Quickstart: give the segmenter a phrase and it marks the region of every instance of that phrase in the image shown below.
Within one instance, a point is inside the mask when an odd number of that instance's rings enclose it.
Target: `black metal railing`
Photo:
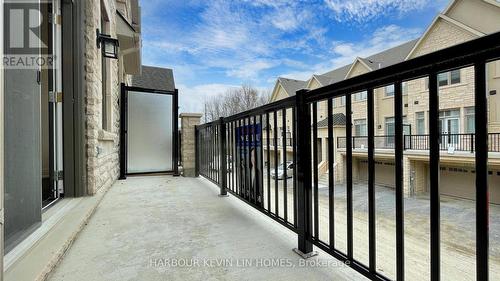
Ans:
[[[452,149],[455,151],[471,152],[472,154],[475,150],[475,134],[440,134],[440,150],[447,150]],[[404,135],[404,150],[429,150],[430,140],[429,142],[430,135]],[[394,149],[394,143],[395,135],[384,136],[374,136],[375,149]],[[500,152],[500,133],[490,133],[488,136],[488,152]],[[368,149],[368,136],[353,136],[352,139],[353,149]],[[337,148],[344,149],[346,148],[346,137],[337,137]]]
[[[267,142],[269,141],[271,148],[271,149],[275,146],[275,142],[274,138],[271,137],[269,140],[266,139],[268,138],[263,138],[262,142],[263,140],[264,149],[266,148]],[[293,144],[293,139],[290,137],[289,137],[285,139],[286,146],[291,147]],[[277,143],[279,148],[280,147],[283,145],[283,138],[278,138]]]
[[[430,251],[430,280],[441,280],[440,199],[440,153],[443,141],[439,125],[439,98],[438,73],[473,66],[474,74],[475,133],[469,143],[464,136],[464,146],[474,146],[476,195],[475,242],[475,266],[476,280],[488,280],[489,268],[489,251],[488,150],[498,150],[498,135],[488,135],[486,81],[486,63],[500,58],[500,32],[471,41],[383,68],[314,90],[298,90],[296,95],[261,107],[197,127],[197,168],[201,174],[219,185],[222,195],[228,191],[298,234],[298,251],[306,255],[313,252],[313,244],[341,261],[348,261],[349,266],[372,280],[389,280],[377,265],[377,241],[375,209],[375,149],[382,146],[394,148],[395,244],[395,280],[405,280],[405,266],[415,266],[405,261],[404,200],[403,150],[406,142],[403,133],[403,82],[428,76],[429,100],[428,123],[429,135],[420,139],[416,136],[410,145],[429,149],[430,241],[428,247]],[[317,137],[317,111],[319,102],[327,102],[328,118],[328,158],[333,160],[334,144],[333,98],[345,98],[345,112],[352,112],[352,94],[367,91],[367,118],[368,136],[359,139],[352,136],[352,114],[346,114],[345,127],[345,176],[346,228],[345,239],[336,236],[334,204],[335,200],[334,161],[328,161],[328,226],[329,232],[328,242],[320,239],[319,200],[318,191],[318,166],[312,164],[319,156]],[[362,262],[354,254],[354,232],[353,219],[358,207],[353,201],[353,149],[362,145],[367,148],[368,164],[368,186],[366,190],[368,201],[368,262]],[[374,88],[394,84],[394,137],[384,139],[375,136]],[[274,151],[270,149],[269,131],[271,126],[275,131],[286,124],[288,118],[292,118],[293,127],[291,131],[293,153],[286,154],[286,139],[282,139],[282,147],[278,147],[278,137],[273,135]],[[288,178],[289,170],[286,163],[290,160],[294,162],[291,183],[286,180],[278,184],[280,178]],[[339,241],[346,244],[346,251],[337,248]],[[281,158],[278,158],[278,149],[282,149]],[[262,127],[266,131],[264,143]],[[411,257],[418,260],[425,257]]]

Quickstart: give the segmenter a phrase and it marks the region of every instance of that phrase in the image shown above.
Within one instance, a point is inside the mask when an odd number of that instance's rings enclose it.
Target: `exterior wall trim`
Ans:
[[[447,14],[451,9],[457,2],[457,0],[454,0],[450,2],[443,12],[443,14]]]
[[[358,62],[362,64],[368,71],[372,71],[373,69],[370,68],[367,64],[362,61],[360,57],[357,57],[351,66],[349,70],[344,78],[344,80],[349,78],[350,75],[352,71],[355,67]]]
[[[276,82],[271,96],[269,101],[271,102],[275,100],[280,86],[281,86],[280,78],[278,78]]]
[[[486,35],[486,34],[473,28],[458,21],[454,19],[443,14],[442,13],[441,18],[449,22],[450,23],[452,23],[461,28],[471,33],[480,37]]]
[[[498,1],[492,0],[483,0],[487,3],[493,5],[497,7],[500,7],[500,3]]]
[[[311,88],[311,84],[313,80],[317,80],[316,81],[319,85],[324,86],[320,81],[320,80],[316,78],[316,75],[313,75],[309,80],[308,85],[307,83],[307,88],[309,89]]]
[[[413,55],[423,41],[434,27],[438,21],[440,19],[444,20],[470,33],[477,36],[484,36],[485,34],[483,33],[456,21],[447,16],[443,14],[438,14],[434,19],[432,23],[429,26],[424,33],[419,39],[415,45],[411,50],[405,59],[405,60],[409,60]]]

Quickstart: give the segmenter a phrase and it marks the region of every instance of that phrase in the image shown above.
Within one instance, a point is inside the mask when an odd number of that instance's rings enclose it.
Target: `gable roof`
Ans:
[[[142,73],[139,75],[132,75],[132,86],[137,87],[156,90],[169,91],[175,91],[175,84],[172,69],[156,67],[148,66],[142,66]]]
[[[311,87],[310,87],[313,81],[317,81],[320,85],[320,86],[324,86],[323,85],[319,78],[318,79],[318,75],[314,74],[313,75],[307,82],[306,86],[309,90]]]
[[[389,66],[395,64],[399,63],[405,60],[406,56],[416,43],[417,43],[418,39],[415,39],[400,45],[370,56],[365,58],[358,57],[354,63],[346,65],[323,74],[319,75],[315,75],[318,81],[324,86],[336,83],[344,80],[353,66],[358,60],[362,61],[365,65],[371,69],[376,69]]]
[[[288,94],[290,96],[294,96],[298,90],[306,88],[307,84],[307,81],[297,80],[287,78],[279,77],[278,80],[281,84],[283,88]]]
[[[346,122],[346,117],[344,113],[336,113],[334,114],[333,115],[333,126],[345,126]],[[328,118],[325,118],[317,123],[317,127],[319,128],[328,127]]]
[[[410,59],[411,57],[430,32],[440,19],[445,21],[461,29],[477,36],[481,36],[485,35],[485,34],[472,28],[461,23],[443,14],[438,14],[433,21],[426,30],[422,36],[421,36],[413,47],[407,55],[405,59]],[[454,0],[450,5],[449,7],[451,7],[455,2]]]
[[[351,73],[357,64],[359,63],[365,67],[368,71],[372,71],[372,69],[366,64],[362,58],[358,57],[357,57],[353,63],[352,63],[350,68],[345,77],[343,78],[345,79],[349,78],[348,77]]]
[[[352,65],[353,64],[349,64],[331,71],[317,76],[321,79],[320,81],[323,85],[323,86],[335,83],[344,80]],[[325,81],[325,83],[322,82]]]
[[[388,49],[376,54],[370,56],[366,58],[362,59],[371,69],[375,70],[381,68],[387,67],[404,61],[411,50],[412,50],[419,40],[420,39],[414,39],[398,46]]]

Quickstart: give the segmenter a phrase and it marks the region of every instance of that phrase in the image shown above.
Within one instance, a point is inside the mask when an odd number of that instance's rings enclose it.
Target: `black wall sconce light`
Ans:
[[[118,59],[118,50],[119,44],[118,39],[113,38],[109,35],[100,33],[99,29],[97,29],[96,32],[97,40],[96,38],[97,44],[97,49],[101,48],[102,52],[102,55],[107,58],[116,59]]]

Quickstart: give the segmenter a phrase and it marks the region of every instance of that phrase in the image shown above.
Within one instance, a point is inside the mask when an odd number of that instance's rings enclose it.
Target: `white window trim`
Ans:
[[[357,119],[353,121],[354,125],[353,127],[354,129],[355,134],[357,131],[357,126],[362,125],[366,126],[365,127],[365,133],[363,135],[359,135],[359,136],[363,136],[367,135],[368,128],[367,119],[365,118],[360,118],[362,119]],[[356,122],[360,122],[361,121],[363,122],[360,124],[356,124]],[[358,136],[356,133],[355,136]]]
[[[386,86],[384,88],[385,97],[393,97],[395,94],[395,85],[393,84]],[[388,92],[388,88],[389,88],[391,87],[393,88],[392,93],[393,94],[389,95],[387,94],[391,92]]]
[[[422,133],[419,132],[418,122],[419,120],[423,120],[424,132],[422,134],[425,134],[426,132],[426,115],[425,111],[421,111],[419,112],[415,112],[415,128],[416,132],[414,132],[418,135]],[[419,116],[417,115],[422,114],[422,118],[417,117]]]
[[[464,84],[463,79],[463,77],[461,69],[458,69],[458,70],[460,74],[460,82],[451,84],[451,72],[453,71],[450,71],[438,74],[437,80],[439,89],[440,88],[446,88],[458,86]],[[442,74],[446,74],[447,76],[447,84],[445,85],[439,85],[439,75]],[[429,88],[429,79],[430,78],[426,77],[424,79],[424,86],[425,90],[428,90]]]
[[[500,7],[500,1],[498,0],[483,0],[486,2],[490,4],[494,5],[498,7]]]

